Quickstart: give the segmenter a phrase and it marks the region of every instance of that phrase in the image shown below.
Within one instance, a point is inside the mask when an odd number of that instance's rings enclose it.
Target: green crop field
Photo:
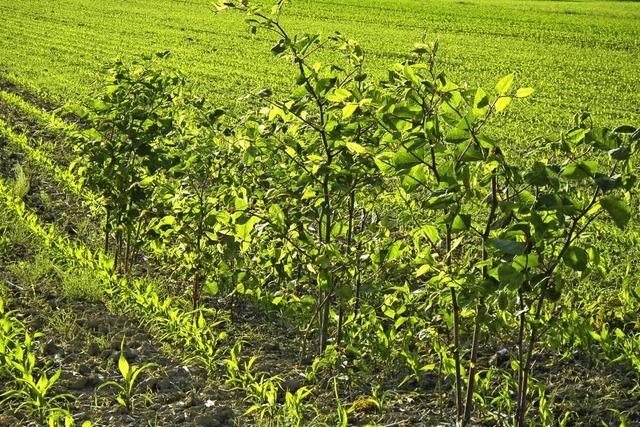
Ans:
[[[443,62],[453,77],[477,84],[493,85],[500,76],[514,71],[519,84],[536,87],[536,95],[529,106],[517,108],[518,122],[527,124],[509,127],[520,135],[525,132],[543,133],[565,123],[576,109],[587,109],[607,124],[628,120],[637,122],[640,117],[638,78],[640,63],[640,4],[627,2],[489,1],[408,0],[396,1],[295,0],[283,20],[296,33],[309,32],[327,34],[338,31],[359,41],[367,52],[367,69],[380,77],[386,67],[404,57],[416,42],[423,38],[441,41]],[[191,79],[226,105],[255,88],[267,86],[285,90],[291,86],[290,65],[272,58],[267,49],[274,43],[264,33],[252,38],[244,26],[242,15],[213,15],[211,1],[93,1],[67,0],[46,4],[33,0],[1,0],[0,5],[0,69],[62,100],[84,98],[96,78],[96,73],[116,56],[130,59],[143,53],[172,50],[177,67],[188,72]]]
[[[640,426],[640,230],[638,189],[640,140],[640,1],[459,0],[0,0],[0,426],[351,426]]]

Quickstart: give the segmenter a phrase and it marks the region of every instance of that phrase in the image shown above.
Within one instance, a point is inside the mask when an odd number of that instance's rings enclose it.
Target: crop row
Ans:
[[[29,142],[28,138],[23,134],[15,133],[7,123],[0,119],[0,135],[5,138],[19,150],[23,152],[30,161],[43,171],[49,174],[57,184],[70,191],[82,200],[93,216],[98,216],[102,210],[100,199],[84,187],[82,183],[82,178],[78,178],[70,169],[64,169],[51,159],[50,155],[45,153]]]
[[[15,312],[9,311],[4,298],[0,295],[0,380],[4,383],[3,392],[0,396],[0,404],[32,411],[37,415],[38,421],[51,427],[70,427],[75,425],[74,419],[68,411],[56,405],[60,401],[66,399],[67,395],[63,394],[52,394],[52,388],[60,376],[61,371],[57,370],[52,374],[47,374],[50,369],[50,362],[46,360],[39,360],[37,354],[38,350],[38,338],[44,336],[39,332],[30,332],[24,324],[16,318]],[[91,422],[85,421],[81,427],[91,427]]]
[[[32,233],[42,246],[50,250],[70,269],[85,271],[98,281],[106,293],[112,297],[113,306],[137,316],[141,319],[152,329],[162,334],[162,338],[180,345],[191,355],[212,369],[216,366],[221,349],[220,344],[226,334],[217,332],[213,329],[222,322],[213,310],[200,309],[196,311],[185,311],[181,303],[173,298],[160,296],[152,282],[139,279],[129,279],[113,273],[113,260],[99,251],[93,251],[82,244],[74,241],[58,233],[53,226],[42,225],[37,215],[29,210],[22,201],[14,197],[4,181],[0,181],[0,202],[12,217]]]
[[[164,338],[179,338],[186,349],[192,349],[201,361],[212,369],[215,365],[219,339],[225,336],[213,332],[211,327],[217,325],[219,321],[209,322],[215,313],[204,309],[193,312],[185,312],[176,300],[160,297],[152,283],[141,280],[128,281],[126,277],[119,277],[113,274],[113,260],[98,251],[94,252],[80,243],[76,243],[57,234],[53,226],[46,227],[40,224],[37,215],[28,211],[24,203],[13,196],[3,182],[0,186],[4,205],[12,210],[14,216],[26,225],[30,231],[47,247],[62,255],[62,259],[70,263],[69,267],[81,269],[95,276],[103,285],[106,292],[117,298],[114,307],[119,307],[138,315],[149,322],[149,326],[158,330]],[[82,180],[70,170],[63,170],[45,154],[30,144],[29,140],[24,134],[17,134],[4,122],[0,120],[0,134],[21,151],[45,173],[52,177],[56,183],[79,197],[96,217],[101,209],[100,199],[82,185]],[[3,98],[12,100],[24,110],[32,113],[32,117],[46,120],[43,124],[62,132],[73,131],[74,127],[62,121],[54,115],[39,109],[24,101],[18,101],[19,96],[4,96]]]
[[[66,122],[56,115],[48,112],[26,101],[20,96],[15,93],[0,90],[0,100],[19,110],[23,114],[28,117],[45,125],[49,129],[61,135],[69,136],[78,129],[75,126]]]

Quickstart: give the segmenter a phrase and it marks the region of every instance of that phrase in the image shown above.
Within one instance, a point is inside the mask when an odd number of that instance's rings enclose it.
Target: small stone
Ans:
[[[303,382],[301,378],[300,378],[292,377],[294,378],[289,378],[285,380],[282,384],[282,387],[285,392],[289,392],[293,394],[303,386]]]
[[[228,424],[232,422],[234,418],[234,414],[233,410],[229,407],[224,406],[219,408],[218,408],[215,413],[219,421],[222,423]]]
[[[79,373],[86,376],[92,373],[92,368],[90,365],[86,364],[81,364],[83,365],[79,365],[78,370]]]
[[[119,350],[121,349],[122,339],[123,338],[117,337],[113,337],[110,343],[110,348],[114,350]]]
[[[195,419],[194,421],[196,426],[207,427],[221,427],[221,423],[217,417],[216,415],[198,415]]]
[[[97,331],[100,330],[101,326],[101,322],[97,319],[93,318],[90,318],[87,322],[86,324],[87,328],[93,330],[93,331]]]
[[[125,358],[129,361],[135,360],[138,356],[139,353],[137,349],[133,348],[125,348],[124,351]]]
[[[20,421],[16,418],[10,415],[8,415],[0,414],[0,426],[17,426],[21,425]]]
[[[95,375],[91,375],[87,377],[86,385],[89,387],[95,387],[103,382],[104,382],[104,377],[101,375],[97,374]]]
[[[62,354],[62,348],[52,341],[48,341],[45,345],[43,350],[46,355]]]
[[[92,356],[98,356],[100,353],[100,345],[96,342],[92,342],[88,345],[87,352],[88,354]]]
[[[87,384],[87,377],[78,376],[71,379],[68,384],[68,388],[72,390],[81,390],[85,388]]]
[[[421,375],[419,383],[420,388],[424,389],[425,390],[433,390],[436,388],[438,381],[438,375],[432,372],[426,372]]]
[[[194,393],[191,393],[187,395],[187,396],[184,400],[184,407],[190,407],[201,404],[202,400],[198,395]]]
[[[502,347],[492,356],[490,360],[490,364],[493,366],[504,367],[509,361],[510,356],[508,348],[504,347]]]

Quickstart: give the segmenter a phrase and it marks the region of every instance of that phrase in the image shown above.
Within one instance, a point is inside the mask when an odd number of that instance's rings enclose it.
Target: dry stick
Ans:
[[[138,222],[138,226],[134,237],[134,251],[131,256],[133,260],[138,259],[141,252],[140,244],[141,240],[141,234],[143,221],[141,218]]]
[[[109,253],[109,242],[110,226],[109,224],[111,211],[107,208],[106,207],[106,212],[105,229],[104,234],[105,232],[104,241],[104,253],[107,254]]]
[[[524,359],[523,347],[524,343],[525,324],[526,318],[526,314],[525,310],[526,306],[522,289],[519,289],[518,292],[519,296],[520,314],[519,318],[518,341],[518,401],[518,405],[520,400],[519,394],[523,387]]]
[[[522,374],[522,386],[518,398],[517,421],[516,425],[519,427],[524,427],[524,419],[526,411],[527,399],[528,376],[531,369],[533,358],[533,350],[538,337],[538,330],[537,326],[541,313],[548,282],[542,287],[539,297],[533,324],[531,328],[531,335],[529,345],[527,351],[527,356],[523,373]]]
[[[464,408],[463,426],[469,422],[473,408],[473,396],[475,389],[475,377],[477,369],[477,358],[480,339],[481,327],[481,316],[484,310],[484,298],[480,298],[477,310],[473,335],[471,353],[469,363],[469,369],[467,389],[466,400]],[[485,229],[482,238],[482,261],[487,260],[488,256],[486,248],[486,243],[489,237],[491,229],[491,225],[494,221],[495,216],[498,204],[498,182],[495,173],[492,177],[492,197],[490,210]],[[488,267],[483,265],[482,272],[483,278],[488,278]]]
[[[355,205],[355,188],[352,188],[349,195],[349,221],[347,237],[347,253],[350,251],[352,240],[353,221]],[[339,300],[339,310],[338,323],[336,337],[336,344],[339,345],[341,341],[342,330],[343,326],[344,308],[343,303]]]
[[[360,304],[361,282],[361,274],[358,267],[358,269],[356,281],[356,290],[355,294],[354,311],[354,316],[358,316],[360,308]]]
[[[452,306],[454,317],[454,349],[453,353],[455,365],[456,377],[455,381],[456,391],[456,405],[457,421],[459,421],[463,414],[462,389],[462,381],[460,357],[459,349],[460,345],[459,332],[459,311],[460,311],[457,300],[457,295],[455,288],[451,287]]]
[[[484,310],[484,302],[482,299],[479,303],[476,314],[476,319],[473,333],[471,355],[470,354],[468,379],[466,399],[464,409],[464,413],[462,425],[464,426],[469,422],[473,408],[473,397],[475,386],[475,378],[477,367],[477,357],[480,338],[480,334],[481,324],[480,320],[481,314]]]
[[[361,280],[360,261],[359,256],[356,260],[356,269],[357,273],[356,282],[355,298],[354,305],[354,319],[358,317],[360,309]],[[365,224],[368,219],[368,214],[366,209],[362,208],[360,221],[359,232],[360,234],[364,232]],[[357,248],[357,252],[360,252],[361,246],[361,242],[358,242]]]
[[[328,336],[328,326],[331,290],[326,292],[320,292],[321,298],[325,300],[321,306],[320,327],[320,343],[319,352],[321,355],[326,347]],[[329,189],[329,173],[327,172],[324,177],[323,183],[324,205],[323,211],[325,219],[324,238],[324,242],[327,246],[331,240],[331,205]],[[327,150],[327,167],[331,162],[331,155]]]
[[[120,259],[120,254],[122,247],[121,231],[119,228],[116,233],[115,255],[114,256],[114,271],[118,271],[118,267],[120,262],[119,257]]]
[[[131,227],[127,227],[127,233],[126,242],[125,255],[124,266],[125,272],[129,272],[130,267],[131,245],[131,237],[132,233],[131,231]]]
[[[453,353],[454,359],[456,376],[455,380],[456,394],[456,420],[458,423],[463,415],[462,388],[462,381],[460,357],[460,339],[459,335],[460,323],[460,316],[459,318],[460,309],[457,300],[457,293],[454,287],[450,287],[454,326],[453,332],[454,334],[454,349]],[[446,262],[449,266],[451,262],[450,256],[451,244],[451,226],[447,224],[446,238],[445,242],[446,246]]]

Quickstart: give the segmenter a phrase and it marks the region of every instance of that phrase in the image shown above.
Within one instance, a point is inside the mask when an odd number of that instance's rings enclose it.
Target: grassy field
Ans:
[[[482,1],[376,0],[297,0],[288,5],[284,21],[295,32],[342,33],[359,41],[367,52],[367,68],[378,75],[390,64],[399,60],[423,37],[441,42],[441,58],[452,76],[491,88],[500,76],[514,71],[520,85],[536,87],[536,95],[528,105],[513,109],[512,119],[498,123],[504,137],[522,139],[547,133],[566,122],[577,109],[589,109],[599,123],[637,122],[640,117],[640,92],[638,88],[638,70],[640,66],[640,2],[574,2],[495,0]],[[274,43],[263,33],[254,38],[249,35],[240,15],[213,15],[209,0],[111,1],[65,0],[45,5],[35,0],[0,0],[0,73],[13,75],[61,100],[77,100],[85,97],[100,68],[116,57],[131,58],[144,53],[172,50],[177,67],[186,71],[191,79],[226,106],[248,91],[265,86],[283,90],[290,87],[289,66],[271,56],[267,49]]]
[[[282,44],[306,75],[296,81],[297,65],[269,53],[278,37],[261,29],[252,37],[241,12],[214,13],[211,0],[0,0],[0,424],[66,427],[163,425],[299,427],[477,425],[505,426],[640,425],[640,235],[637,156],[640,151],[640,2],[604,1],[448,0],[294,0],[287,2],[280,23],[291,33],[341,34],[359,41],[365,50],[364,77],[353,49],[350,66],[332,49],[321,49],[310,60],[294,45]],[[404,61],[416,42],[439,40],[438,65],[452,79],[445,82],[430,67]],[[140,62],[141,56],[171,50],[169,58]],[[571,122],[575,111],[591,111],[581,121]],[[338,66],[317,71],[316,59]],[[264,86],[273,89],[273,98],[255,93]],[[228,115],[201,101],[202,94]],[[176,78],[173,69],[180,70],[188,83]],[[562,132],[558,139],[538,139]]]

